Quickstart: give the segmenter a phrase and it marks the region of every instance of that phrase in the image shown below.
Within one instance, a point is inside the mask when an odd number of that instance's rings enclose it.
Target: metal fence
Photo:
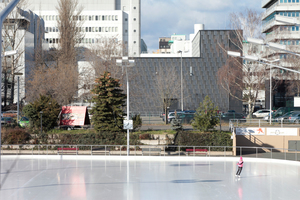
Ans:
[[[273,120],[271,124],[270,123],[269,121],[261,119],[230,119],[229,122],[229,126],[239,127],[244,126],[242,127],[249,126],[255,126],[259,127],[263,126],[264,127],[269,126],[286,127],[300,126],[300,124],[295,122],[291,122],[283,120],[277,121]]]
[[[232,157],[237,156],[261,158],[292,160],[299,161],[298,150],[296,149],[284,149],[265,147],[233,146],[185,146],[163,145],[130,145],[129,156],[194,156],[201,157],[199,156],[214,157]],[[127,156],[126,145],[45,145],[41,144],[39,145],[23,144],[21,145],[2,145],[1,154],[4,155],[88,155],[93,156],[93,155],[116,156]]]

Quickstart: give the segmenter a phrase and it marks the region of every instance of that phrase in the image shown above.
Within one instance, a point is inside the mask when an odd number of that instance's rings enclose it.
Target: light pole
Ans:
[[[135,66],[135,61],[133,60],[129,60],[128,57],[122,57],[122,59],[118,59],[117,58],[116,63],[118,66],[122,66],[122,70],[124,66],[125,68],[126,73],[127,91],[127,120],[124,120],[123,125],[124,123],[124,129],[127,129],[127,156],[129,156],[130,149],[129,142],[130,138],[129,137],[129,130],[132,129],[133,129],[133,121],[131,120],[129,120],[129,85],[128,78],[127,67],[131,67]]]
[[[18,85],[17,90],[17,123],[19,123],[19,76],[24,74],[22,73],[15,73],[13,74],[18,76],[17,83],[18,84],[17,87]]]
[[[1,10],[0,15],[0,38],[2,41],[2,29],[3,23],[6,18],[9,14],[15,7],[19,2],[21,0],[12,0],[5,8]],[[1,143],[2,143],[1,138],[2,137],[1,132],[1,122],[0,124],[0,190],[1,188],[1,183],[2,185],[1,178],[1,158],[2,154],[1,149],[2,148]],[[0,73],[2,72],[2,43],[0,40]],[[2,107],[1,109],[2,103],[1,105],[2,99],[0,94],[0,113],[2,109]],[[1,87],[1,80],[0,82],[0,89]]]
[[[300,71],[298,71],[283,67],[271,64],[267,62],[273,62],[279,61],[280,60],[269,61],[265,59],[264,58],[261,62],[262,59],[254,56],[241,56],[240,52],[236,52],[228,51],[228,55],[235,57],[238,57],[246,60],[253,61],[263,64],[269,65],[270,67],[270,125],[272,121],[272,110],[271,103],[272,105],[271,98],[272,86],[271,77],[272,79],[271,72],[271,67],[274,67],[282,69],[296,73],[300,74]],[[264,61],[268,61],[266,62],[264,62],[263,61]]]
[[[41,135],[42,133],[42,117],[43,111],[40,111],[41,117]]]
[[[182,64],[182,51],[180,50],[177,52],[181,54],[181,111],[183,111],[183,86],[182,85],[183,81],[183,77]]]

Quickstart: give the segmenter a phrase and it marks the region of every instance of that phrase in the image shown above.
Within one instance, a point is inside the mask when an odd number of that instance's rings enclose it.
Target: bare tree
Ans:
[[[40,94],[45,95],[50,95],[57,100],[60,105],[65,105],[70,103],[76,96],[78,89],[78,75],[79,77],[77,62],[79,50],[78,46],[83,36],[82,31],[82,25],[84,21],[80,19],[80,15],[83,9],[84,8],[78,6],[78,1],[66,0],[59,0],[57,9],[58,11],[58,17],[57,24],[59,31],[59,40],[58,49],[52,49],[48,52],[44,52],[40,48],[36,53],[36,60],[35,67],[28,82],[27,101],[31,101],[38,97]]]
[[[72,65],[75,67],[77,63],[77,55],[76,48],[81,41],[83,37],[83,33],[81,28],[84,21],[83,20],[79,20],[83,7],[79,7],[77,0],[58,0],[58,8],[57,6],[58,15],[57,24],[59,32],[59,55],[58,60],[63,63]]]
[[[162,108],[164,109],[166,118],[165,122],[167,125],[167,108],[171,106],[174,102],[174,100],[178,99],[180,93],[180,89],[181,85],[179,74],[176,72],[176,68],[174,66],[168,67],[163,67],[159,64],[157,70],[156,68],[155,83],[156,83],[155,88],[158,94],[148,98],[154,98],[154,97],[159,101],[158,104]]]
[[[253,112],[256,100],[257,99],[259,90],[264,89],[267,76],[265,76],[269,73],[266,69],[266,66],[255,62],[242,61],[240,58],[229,57],[227,62],[218,72],[218,77],[219,85],[228,92],[228,94],[237,99],[242,101],[247,102],[249,110],[249,116],[251,117]],[[229,49],[222,47],[224,51],[232,50],[236,51],[243,52],[243,55],[252,55],[262,57],[263,53],[262,47],[254,44],[248,43],[246,41],[248,37],[253,38],[263,38],[260,27],[261,27],[261,13],[251,9],[247,9],[243,12],[235,13],[230,13],[230,19],[231,27],[234,31],[234,34],[229,38],[230,42]],[[242,99],[238,94],[237,96],[237,91],[243,91]]]
[[[106,71],[112,72],[111,73],[114,78],[120,78],[123,69],[116,65],[116,58],[120,58],[122,55],[122,53],[124,46],[122,42],[118,40],[117,36],[106,37],[100,36],[96,39],[96,40],[94,44],[90,46],[89,50],[86,51],[85,56],[91,63],[92,66],[95,71],[95,75],[98,76]]]

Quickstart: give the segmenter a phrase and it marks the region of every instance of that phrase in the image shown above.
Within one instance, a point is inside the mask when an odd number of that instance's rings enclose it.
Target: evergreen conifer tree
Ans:
[[[196,111],[196,112],[194,115],[194,119],[192,123],[193,128],[196,129],[203,131],[207,131],[210,129],[214,129],[214,125],[215,126],[219,123],[219,119],[217,116],[218,107],[214,105],[214,104],[209,97],[210,96],[206,96],[203,102],[201,103],[200,104]]]
[[[123,116],[125,115],[122,109],[125,103],[126,95],[122,93],[124,91],[120,87],[120,80],[112,78],[110,73],[106,71],[105,73],[95,80],[96,84],[91,92],[95,95],[92,100],[95,104],[92,110],[94,126],[95,130],[99,132],[106,131],[115,132],[123,130]]]

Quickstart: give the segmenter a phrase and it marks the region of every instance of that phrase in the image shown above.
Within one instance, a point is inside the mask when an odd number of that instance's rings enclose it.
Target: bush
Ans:
[[[218,106],[217,108],[208,96],[207,95],[202,103],[200,103],[199,108],[197,108],[196,112],[194,115],[194,119],[192,123],[193,128],[202,131],[207,131],[214,128],[219,122],[219,118],[215,116],[217,116]]]
[[[132,117],[133,123],[133,131],[135,131],[139,129],[142,125],[142,120],[139,114],[137,114]]]
[[[26,129],[20,128],[19,127],[13,128],[6,127],[1,129],[2,137],[2,144],[24,144],[28,142],[31,138],[30,134],[28,133]]]
[[[76,134],[68,133],[60,134],[56,134],[57,138],[54,137],[56,136],[50,135],[50,138],[55,138],[56,142],[54,143],[59,144],[64,144],[93,145],[126,145],[127,143],[127,137],[126,133],[122,132],[103,132],[99,133],[86,133]],[[139,145],[140,143],[139,139],[137,134],[130,134],[130,144],[133,145]]]
[[[232,146],[232,142],[231,135],[227,133],[223,132],[216,131],[214,132],[200,132],[186,131],[182,131],[184,132],[179,132],[175,142],[175,145],[186,146]]]

